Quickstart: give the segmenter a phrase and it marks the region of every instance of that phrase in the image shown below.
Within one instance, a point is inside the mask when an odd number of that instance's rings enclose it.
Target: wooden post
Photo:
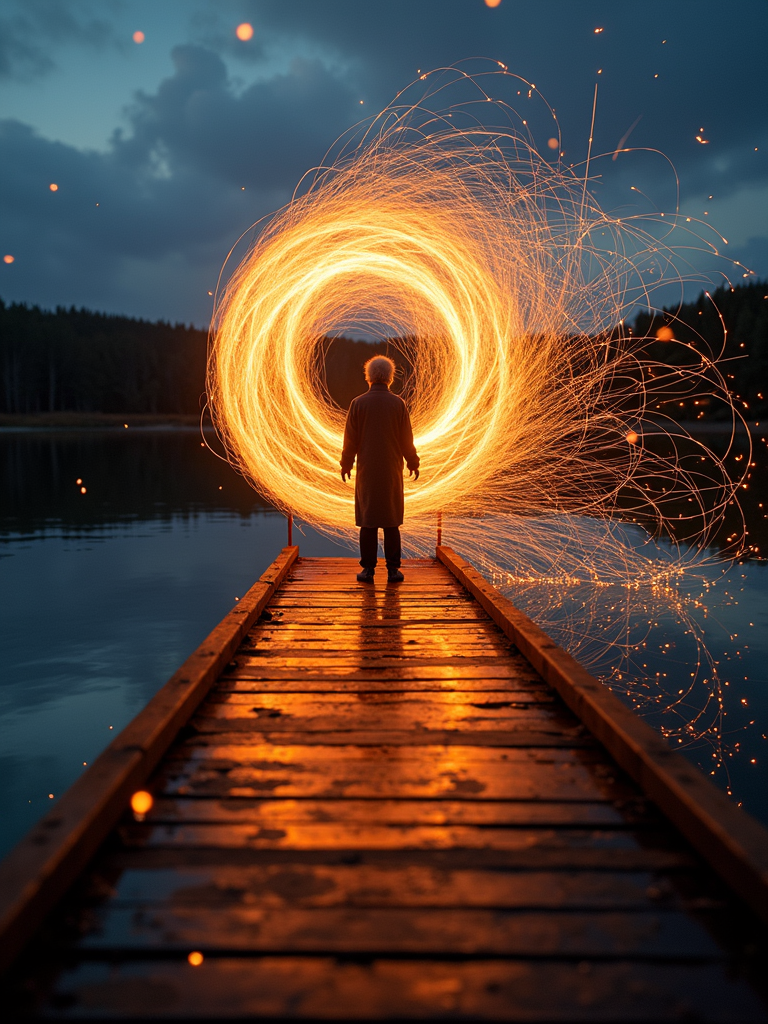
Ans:
[[[437,514],[437,547],[440,547],[442,544],[442,513],[440,510]]]
[[[292,539],[293,518],[292,513],[289,513],[287,517],[287,546],[292,548],[293,544]]]

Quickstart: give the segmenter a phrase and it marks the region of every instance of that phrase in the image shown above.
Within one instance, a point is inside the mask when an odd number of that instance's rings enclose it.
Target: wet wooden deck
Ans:
[[[485,1019],[519,1021],[758,1021],[766,1016],[755,982],[766,932],[614,761],[449,570],[433,560],[406,562],[401,586],[357,585],[353,560],[301,558],[148,780],[156,803],[143,822],[124,816],[19,961],[1,998],[36,1019]],[[187,962],[192,950],[204,954],[199,967]]]

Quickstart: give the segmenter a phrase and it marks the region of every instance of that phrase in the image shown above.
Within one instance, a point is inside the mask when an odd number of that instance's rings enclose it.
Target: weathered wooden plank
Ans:
[[[519,826],[505,828],[450,825],[438,826],[383,825],[342,821],[315,824],[285,822],[278,826],[219,823],[126,824],[120,827],[120,838],[127,848],[191,848],[216,850],[239,849],[264,850],[445,850],[454,849],[523,852],[529,857],[535,851],[561,854],[561,863],[568,864],[570,855],[584,850],[593,855],[596,851],[629,852],[638,856],[655,849],[665,851],[669,849],[669,835],[644,829],[639,835],[627,829],[536,828]]]
[[[575,734],[570,736],[557,730],[549,731],[544,727],[533,729],[522,727],[499,729],[480,729],[470,732],[460,729],[426,729],[420,732],[393,729],[369,730],[348,727],[335,731],[320,730],[314,731],[272,730],[265,724],[263,731],[257,731],[245,720],[226,720],[205,719],[190,724],[196,745],[235,744],[242,742],[243,734],[253,735],[256,731],[260,742],[278,745],[314,746],[321,745],[339,747],[353,745],[363,748],[400,747],[429,747],[437,744],[456,747],[465,746],[471,743],[474,747],[595,749],[598,745],[590,735]]]
[[[246,796],[396,798],[439,798],[583,800],[602,797],[627,799],[627,784],[592,749],[502,749],[478,746],[370,747],[307,745],[284,746],[253,743],[248,745],[206,746],[181,743],[166,758],[157,777],[158,791],[171,795]]]
[[[238,767],[269,766],[275,769],[290,769],[305,773],[324,764],[347,768],[366,774],[372,761],[381,762],[386,772],[399,766],[402,770],[454,775],[457,771],[487,769],[503,776],[519,775],[537,766],[555,771],[583,770],[596,785],[598,779],[614,778],[622,774],[601,749],[545,752],[510,750],[507,755],[503,751],[485,750],[469,743],[466,747],[415,749],[411,752],[389,751],[384,747],[376,753],[358,750],[352,745],[346,750],[315,748],[311,750],[289,746],[267,746],[256,736],[252,742],[241,740],[236,744],[202,748],[194,740],[182,739],[169,750],[163,763],[177,768],[183,763],[195,768],[213,764]]]
[[[359,850],[352,848],[312,848],[294,850],[247,847],[147,846],[120,847],[119,851],[110,855],[110,863],[119,863],[125,868],[146,869],[150,867],[171,869],[209,865],[299,864],[377,863],[418,864],[440,867],[469,867],[493,870],[612,871],[690,871],[700,866],[698,860],[685,849],[673,846],[667,849],[641,845],[636,848],[547,846],[540,844],[529,848],[499,850],[487,847],[435,848],[417,847]]]
[[[252,800],[241,798],[231,800],[175,798],[158,798],[145,820],[149,824],[186,822],[253,823],[269,827],[283,824],[327,824],[341,821],[366,825],[440,825],[509,826],[516,825],[539,826],[624,827],[628,825],[649,824],[660,827],[659,817],[640,800],[628,803],[588,801],[563,803],[539,801],[357,800],[270,799]]]
[[[209,908],[179,903],[160,905],[150,902],[144,906],[97,908],[90,913],[91,929],[79,938],[79,951],[148,951],[154,949],[184,954],[201,946],[211,953],[236,952],[395,955],[544,957],[549,956],[585,957],[723,960],[723,953],[704,928],[690,917],[675,910],[573,912],[426,908],[280,908],[223,905],[213,914]]]
[[[265,652],[258,656],[239,653],[232,663],[233,668],[247,670],[255,665],[260,669],[289,669],[333,671],[369,667],[384,669],[400,668],[405,665],[415,665],[429,667],[491,667],[506,663],[503,656],[492,654],[479,656],[473,651],[464,654],[460,651],[455,654],[437,657],[426,654],[419,658],[412,658],[407,648],[398,649],[396,642],[387,653],[352,651],[346,654],[329,652],[315,655],[311,652],[298,652],[287,654]]]
[[[182,953],[178,960],[141,960],[86,962],[64,968],[49,999],[40,1005],[41,1016],[63,1019],[167,1016],[186,1019],[337,1019],[350,1020],[451,1018],[523,1022],[679,1022],[686,1019],[723,1024],[750,1024],[764,1021],[764,1007],[728,964],[554,961],[516,959],[463,962],[428,960],[339,961],[333,957],[211,957],[198,968],[191,968]]]
[[[463,682],[473,679],[495,680],[498,688],[499,680],[517,681],[522,676],[516,665],[501,661],[497,664],[477,666],[468,665],[456,666],[450,665],[436,666],[406,663],[399,667],[383,667],[373,664],[356,667],[314,670],[299,667],[283,668],[264,668],[261,659],[253,659],[252,663],[240,667],[238,658],[235,668],[226,670],[222,677],[222,682],[240,679],[263,680],[267,682],[283,679],[328,680],[367,682],[377,679],[391,681],[422,680],[457,680]],[[536,676],[532,675],[528,679],[536,680]]]
[[[326,665],[354,663],[362,660],[386,664],[391,661],[401,665],[404,658],[411,662],[419,663],[450,664],[456,659],[462,664],[496,664],[507,657],[508,651],[503,648],[480,643],[434,644],[415,646],[394,637],[389,644],[350,641],[330,647],[315,641],[294,641],[282,639],[270,644],[241,646],[234,661],[238,664],[252,663],[250,659],[280,659],[283,664],[289,659],[300,659],[303,664],[315,659]]]
[[[462,710],[470,714],[478,712],[486,713],[491,712],[498,716],[511,716],[534,705],[537,713],[546,714],[551,718],[557,715],[569,723],[580,724],[575,716],[560,702],[552,709],[551,690],[533,691],[521,697],[505,689],[486,691],[477,696],[460,690],[434,692],[417,690],[403,692],[384,690],[369,692],[361,689],[353,695],[345,692],[330,693],[319,698],[310,694],[265,694],[262,707],[289,713],[300,709],[302,714],[318,714],[338,711],[350,714],[372,708],[419,712],[441,709],[446,713]],[[199,709],[199,713],[205,713],[209,707],[230,706],[250,707],[255,702],[251,695],[215,689],[211,691],[205,706]]]
[[[79,873],[118,819],[133,791],[143,784],[181,727],[186,723],[298,557],[298,548],[287,548],[190,657],[57,803],[0,864],[0,972],[9,964],[49,910]]]
[[[529,731],[573,741],[583,741],[588,735],[580,722],[551,704],[513,701],[509,695],[495,692],[491,701],[471,703],[465,699],[461,702],[429,701],[428,695],[418,694],[419,700],[393,700],[393,694],[378,702],[378,694],[346,699],[328,703],[305,694],[264,695],[255,700],[252,695],[239,693],[218,693],[199,710],[191,724],[198,732],[214,729],[240,729],[255,732],[337,732],[392,731],[405,732],[416,742],[426,732],[440,730],[463,731],[470,737],[474,732]]]
[[[265,695],[263,702],[254,702],[252,695],[222,692],[217,690],[197,713],[211,716],[256,714],[260,717],[283,717],[296,714],[306,718],[331,714],[347,716],[349,726],[354,715],[386,714],[404,716],[412,714],[416,725],[419,716],[429,715],[450,716],[452,721],[464,721],[465,716],[471,721],[478,718],[498,722],[503,719],[518,719],[522,715],[543,717],[552,722],[558,717],[563,723],[582,724],[560,704],[554,709],[551,703],[533,704],[530,700],[518,701],[508,692],[490,691],[483,694],[483,698],[472,700],[470,695],[460,693],[440,694],[435,700],[430,693],[396,694],[384,692],[352,697],[346,694],[336,694],[321,698],[301,694]]]
[[[445,694],[462,693],[466,694],[496,692],[503,686],[504,692],[512,696],[515,701],[529,700],[536,703],[555,703],[558,699],[551,689],[533,679],[478,678],[457,676],[447,679],[407,679],[365,675],[358,679],[329,678],[324,675],[308,679],[240,678],[238,674],[228,674],[220,678],[216,686],[216,692],[271,693],[339,693],[350,694],[386,693],[397,694],[416,693]]]
[[[388,601],[398,601],[403,604],[426,597],[430,602],[437,599],[471,601],[475,600],[463,587],[454,580],[452,584],[428,584],[409,580],[407,586],[399,589],[390,587],[384,590],[374,590],[372,599],[369,590],[367,598],[361,592],[360,583],[353,584],[337,582],[328,585],[318,584],[314,582],[287,582],[281,589],[281,598],[295,599],[299,597],[306,601],[311,600],[320,591],[336,600],[354,601],[359,605],[361,600]]]
[[[381,646],[391,643],[393,636],[391,629],[387,627],[366,626],[363,630],[357,625],[348,626],[337,625],[318,627],[283,624],[264,623],[251,631],[242,648],[285,642],[296,642],[317,643],[331,648],[335,645],[346,646],[350,643]],[[404,619],[399,633],[410,646],[433,646],[442,647],[453,644],[476,644],[513,654],[517,651],[504,635],[492,635],[489,627],[482,623],[470,626],[458,625],[449,631],[433,628],[412,626]]]
[[[419,616],[423,613],[437,613],[441,615],[458,611],[462,612],[468,608],[476,612],[477,608],[476,603],[458,595],[450,597],[442,595],[430,595],[423,592],[419,595],[412,595],[407,598],[389,599],[383,602],[363,603],[352,595],[347,598],[330,593],[322,595],[316,594],[311,601],[311,609],[324,613],[330,610],[344,612],[359,617],[361,611],[381,614],[385,612],[398,617],[410,616],[412,612]],[[285,615],[296,610],[304,611],[310,603],[303,595],[292,595],[284,594],[273,602],[274,611],[283,611]]]
[[[435,638],[414,639],[394,636],[388,639],[358,633],[353,635],[330,638],[309,637],[298,640],[288,633],[267,637],[241,645],[238,654],[253,657],[277,656],[326,657],[350,656],[354,653],[364,657],[383,657],[392,656],[393,649],[402,657],[420,661],[425,658],[444,658],[453,654],[460,657],[506,658],[510,647],[470,637],[457,639],[453,642]]]
[[[286,609],[279,621],[286,624],[309,626],[341,625],[356,626],[361,629],[371,627],[401,629],[404,619],[401,613],[388,609],[366,609],[358,612],[329,609],[320,609],[316,611],[309,607],[305,609]],[[408,616],[408,622],[412,625],[428,626],[433,623],[438,629],[457,622],[469,625],[484,621],[470,605],[460,610],[444,610],[433,614],[428,608],[420,608],[418,616]]]
[[[667,742],[561,648],[449,547],[437,549],[438,558],[450,569],[541,674],[544,679],[555,687],[568,705],[651,799],[673,820],[678,829],[764,920],[768,922],[768,830],[736,806],[678,752],[671,750]]]
[[[127,869],[114,881],[107,862],[102,873],[94,875],[87,898],[101,902],[108,891],[112,908],[170,904],[218,910],[231,906],[262,907],[268,911],[288,907],[424,907],[535,910],[617,910],[682,909],[688,901],[680,889],[680,881],[699,893],[694,875],[675,873],[599,871],[519,871],[437,868],[423,865],[331,864],[201,865],[197,867]],[[727,909],[722,901],[710,900],[709,909]]]
[[[318,623],[316,622],[343,623],[370,622],[375,623],[381,620],[393,620],[399,623],[404,617],[402,607],[389,604],[328,607],[316,606],[314,602],[310,605],[299,605],[275,610],[274,617],[286,622]],[[467,622],[471,624],[487,621],[485,613],[473,602],[457,602],[456,606],[421,604],[411,606],[407,610],[407,620],[412,624],[435,622]]]

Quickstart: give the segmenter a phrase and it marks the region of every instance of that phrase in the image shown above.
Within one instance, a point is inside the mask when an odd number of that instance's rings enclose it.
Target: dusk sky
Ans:
[[[763,277],[768,276],[768,74],[768,4],[763,0],[647,0],[641,3],[581,0],[504,1],[490,9],[483,0],[0,0],[0,254],[14,259],[0,264],[0,298],[50,306],[77,304],[104,311],[207,325],[219,270],[231,246],[250,224],[286,202],[304,171],[318,163],[340,133],[383,108],[421,72],[479,56],[500,61],[533,84],[557,111],[567,162],[582,162],[586,154],[595,81],[599,81],[594,153],[612,153],[632,127],[626,145],[662,151],[608,158],[595,192],[606,210],[638,210],[633,184],[649,197],[645,209],[675,210],[675,170],[680,180],[680,212],[713,223],[728,240],[728,254]],[[722,262],[696,265],[720,284]],[[253,26],[253,37],[242,42],[235,31],[242,22]]]

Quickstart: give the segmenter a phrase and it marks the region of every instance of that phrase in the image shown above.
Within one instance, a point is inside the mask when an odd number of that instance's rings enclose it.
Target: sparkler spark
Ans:
[[[324,531],[352,539],[353,493],[337,472],[345,415],[327,392],[322,371],[326,339],[360,328],[400,350],[403,385],[424,470],[417,485],[406,478],[406,550],[424,555],[432,548],[437,513],[445,514],[448,540],[499,582],[525,593],[531,581],[575,588],[621,587],[625,601],[615,618],[628,622],[639,591],[691,623],[677,585],[700,558],[695,547],[662,555],[616,522],[622,518],[674,536],[673,521],[687,520],[697,541],[705,543],[738,491],[721,462],[676,425],[662,454],[646,442],[639,425],[653,419],[655,432],[665,434],[671,400],[716,395],[738,422],[714,357],[676,340],[669,326],[657,333],[680,356],[660,362],[652,355],[656,338],[634,338],[622,325],[627,312],[640,297],[650,306],[645,273],[662,283],[676,269],[675,256],[640,217],[611,218],[601,210],[577,169],[553,167],[537,152],[521,114],[483,89],[484,78],[455,68],[419,76],[420,100],[406,103],[407,91],[352,139],[262,229],[216,304],[207,390],[215,424],[233,462],[271,503]],[[427,101],[453,86],[470,90],[484,113],[471,120],[468,100],[433,111]],[[576,654],[590,632],[590,610],[585,599],[569,645]],[[492,72],[494,96],[501,92],[499,79],[512,81],[531,97],[533,86],[498,68]],[[637,642],[610,627],[611,642],[635,649]],[[489,104],[505,119],[502,127],[488,127]],[[682,217],[653,223],[681,227]]]

